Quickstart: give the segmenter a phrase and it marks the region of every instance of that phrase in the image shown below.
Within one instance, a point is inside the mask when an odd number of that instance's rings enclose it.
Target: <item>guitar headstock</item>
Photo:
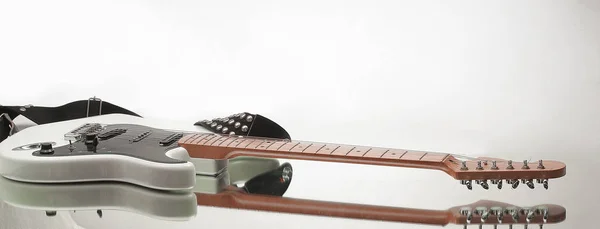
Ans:
[[[503,186],[503,181],[515,190],[521,183],[532,189],[535,189],[535,182],[541,185],[548,190],[548,183],[549,179],[559,178],[566,174],[566,165],[560,161],[541,160],[532,162],[525,160],[521,162],[514,162],[510,160],[506,160],[493,158],[485,158],[481,157],[475,159],[462,161],[452,157],[447,162],[447,166],[451,169],[454,176],[457,179],[471,191],[473,182],[485,189],[489,189],[489,185],[495,185],[500,190]]]
[[[451,216],[450,222],[457,224],[468,225],[513,225],[517,224],[528,225],[540,225],[540,229],[545,224],[559,223],[565,220],[566,216],[566,209],[562,206],[551,204],[544,204],[532,206],[517,206],[506,203],[486,200],[482,200],[472,204],[463,206],[459,206],[449,209]]]

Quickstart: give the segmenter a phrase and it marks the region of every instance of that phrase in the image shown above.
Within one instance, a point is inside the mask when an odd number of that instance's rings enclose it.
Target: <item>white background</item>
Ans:
[[[149,117],[192,124],[201,119],[245,111],[263,114],[284,126],[295,139],[428,150],[473,155],[489,155],[517,160],[557,159],[568,162],[568,176],[548,190],[468,191],[443,174],[399,169],[386,169],[358,166],[313,164],[296,180],[288,195],[407,207],[444,208],[488,198],[512,202],[516,204],[559,203],[568,207],[568,227],[589,226],[596,209],[589,205],[597,202],[595,169],[599,166],[600,140],[600,1],[311,1],[65,1],[4,1],[0,5],[0,104],[56,106],[75,100],[96,96]],[[211,210],[209,219],[198,219],[187,226],[282,228],[347,227],[368,228],[372,226],[398,228],[398,224]],[[460,204],[447,199],[459,194],[465,196]],[[100,228],[112,228],[111,221],[105,220]],[[298,187],[309,181],[318,185]],[[330,183],[332,175],[338,183]]]

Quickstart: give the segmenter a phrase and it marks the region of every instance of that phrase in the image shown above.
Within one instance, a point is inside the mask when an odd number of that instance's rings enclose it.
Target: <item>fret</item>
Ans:
[[[362,157],[369,151],[372,149],[369,147],[356,147],[350,151],[347,155],[347,156]]]
[[[223,136],[215,135],[217,136],[213,138],[207,141],[206,141],[204,145],[209,146],[210,146],[215,142],[220,139],[224,137]]]
[[[192,140],[189,141],[190,144],[196,144],[207,137],[209,135],[197,135],[197,137]]]
[[[237,147],[240,143],[244,141],[246,139],[240,138],[236,138],[235,140],[228,145],[228,147]]]
[[[183,143],[184,144],[189,144],[188,140],[195,138],[199,136],[199,134],[188,134],[190,135],[186,135],[179,140],[179,142]]]
[[[428,153],[423,157],[422,156],[421,161],[438,162],[442,162],[449,154],[432,153]]]
[[[276,142],[272,140],[267,140],[265,141],[256,148],[258,149],[265,150],[269,148],[269,146],[270,146]]]
[[[324,146],[315,153],[318,154],[324,154],[329,155],[335,150],[340,147],[339,145],[327,144]]]
[[[218,145],[221,146],[226,146],[224,147],[228,146],[236,140],[239,138],[235,137],[229,137]]]
[[[288,143],[289,142],[279,141],[277,142],[276,142],[270,145],[267,149],[268,150],[275,151],[279,150],[282,146]]]
[[[381,158],[392,159],[399,159],[404,156],[407,152],[407,150],[391,149],[385,153]]]
[[[407,160],[413,160],[417,161],[421,159],[425,154],[425,152],[417,151],[409,151],[405,153],[400,159]]]
[[[236,148],[245,148],[250,144],[255,141],[253,140],[255,139],[244,139],[243,141],[236,146]]]
[[[302,152],[309,147],[310,147],[311,143],[305,142],[300,142],[300,143],[293,147],[290,151],[291,152],[296,152],[300,153]]]
[[[354,146],[342,145],[332,152],[330,155],[340,155],[345,156],[356,147]]]
[[[219,136],[217,135],[209,135],[205,138],[200,140],[200,141],[194,144],[201,145],[205,145],[206,143],[207,142]]]
[[[298,142],[288,142],[288,143],[283,145],[283,146],[279,148],[279,151],[283,151],[288,152],[294,147],[300,143]]]
[[[374,158],[381,158],[383,154],[390,150],[389,149],[381,148],[373,148],[367,152],[363,157]]]
[[[317,153],[320,150],[325,146],[325,144],[319,143],[314,143],[312,144],[304,150],[304,153],[308,153],[313,154]]]
[[[264,140],[254,140],[254,141],[250,143],[250,144],[245,147],[247,149],[256,149],[257,147],[265,142]]]
[[[228,137],[223,136],[223,137],[220,138],[216,140],[211,144],[209,145],[214,146],[218,146],[226,140],[230,138]]]

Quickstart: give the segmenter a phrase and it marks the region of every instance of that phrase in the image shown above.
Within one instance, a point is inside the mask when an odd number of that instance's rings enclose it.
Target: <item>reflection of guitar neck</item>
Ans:
[[[427,210],[367,205],[310,200],[290,198],[286,198],[264,195],[253,195],[244,193],[238,190],[229,190],[216,194],[210,194],[196,193],[197,201],[198,205],[203,206],[223,207],[228,208],[265,211],[276,212],[334,217],[375,220],[384,221],[427,224],[438,225],[445,225],[449,223],[452,215],[449,211],[439,210]]]
[[[508,161],[500,159],[488,161],[483,159],[476,161],[471,160],[463,163],[449,154],[419,151],[373,147],[286,140],[211,134],[207,133],[188,134],[180,139],[178,143],[187,150],[191,158],[218,159],[229,159],[241,156],[250,156],[270,158],[293,159],[349,163],[391,166],[442,170],[458,180],[482,180],[521,179],[545,179],[561,177],[565,174],[565,166],[562,162],[546,161],[537,163]]]
[[[566,211],[564,207],[558,205],[546,204],[528,207],[521,207],[499,202],[484,200],[467,205],[453,207],[446,210],[433,210],[370,205],[308,200],[266,195],[248,194],[236,187],[230,187],[226,190],[216,194],[196,193],[198,206],[207,206],[249,210],[253,210],[286,213],[321,216],[370,220],[410,223],[436,225],[443,226],[450,224],[466,225],[471,224],[489,225],[536,224],[558,223],[564,221],[566,217]]]

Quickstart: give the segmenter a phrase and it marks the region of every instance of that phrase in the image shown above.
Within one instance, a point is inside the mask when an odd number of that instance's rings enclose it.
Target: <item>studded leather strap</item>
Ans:
[[[243,112],[220,118],[214,118],[210,120],[205,120],[197,122],[193,125],[201,126],[213,132],[213,133],[234,135],[241,136],[264,137],[268,138],[283,139],[291,139],[290,135],[285,129],[275,122],[259,114],[252,114],[247,112]]]

